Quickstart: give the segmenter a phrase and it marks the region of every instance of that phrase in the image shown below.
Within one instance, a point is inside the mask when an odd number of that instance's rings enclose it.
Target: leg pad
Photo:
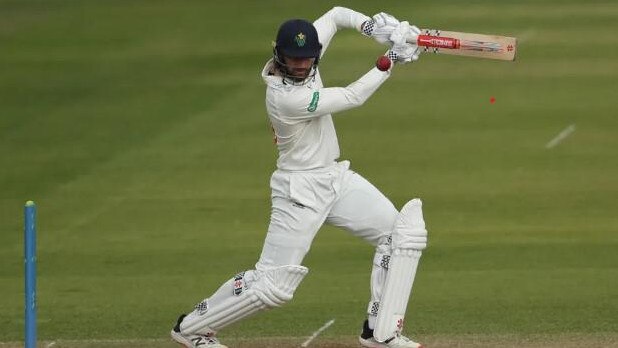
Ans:
[[[263,309],[278,307],[291,300],[294,292],[308,271],[306,267],[294,265],[287,265],[270,269],[264,272],[252,270],[241,273],[228,281],[210,298],[204,300],[197,305],[194,311],[185,317],[180,325],[180,329],[183,334],[192,334],[213,335],[219,330],[241,319],[249,316]]]

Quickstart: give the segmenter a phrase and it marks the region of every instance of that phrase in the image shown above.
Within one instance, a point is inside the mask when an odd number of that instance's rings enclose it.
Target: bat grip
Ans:
[[[426,47],[442,48],[449,49],[460,49],[460,40],[455,38],[445,37],[426,35],[418,35],[416,41],[410,43],[415,43],[419,46]]]

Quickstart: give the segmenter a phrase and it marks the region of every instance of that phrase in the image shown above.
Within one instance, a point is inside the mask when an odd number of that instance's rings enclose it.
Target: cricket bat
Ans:
[[[448,31],[432,29],[421,29],[421,34],[418,35],[416,39],[410,39],[408,42],[422,47],[423,52],[484,58],[511,61],[515,60],[517,48],[517,39],[512,37]]]

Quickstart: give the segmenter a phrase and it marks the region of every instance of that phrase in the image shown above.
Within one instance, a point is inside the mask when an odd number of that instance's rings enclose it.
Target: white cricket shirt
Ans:
[[[277,168],[282,170],[301,171],[322,168],[333,165],[340,155],[338,141],[331,114],[362,105],[390,75],[390,71],[381,71],[376,68],[372,69],[359,79],[346,87],[324,87],[318,69],[314,78],[302,85],[293,85],[284,81],[282,76],[271,75],[273,60],[271,59],[263,69],[262,76],[267,86],[266,93],[266,107],[273,130],[279,153]],[[322,48],[322,56],[337,30],[343,28],[353,28],[360,32],[362,23],[371,18],[347,8],[335,7],[314,22]]]

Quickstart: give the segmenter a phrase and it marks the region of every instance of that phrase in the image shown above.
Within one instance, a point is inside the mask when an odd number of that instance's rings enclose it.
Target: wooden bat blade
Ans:
[[[423,48],[423,52],[444,54],[512,61],[515,59],[517,48],[517,39],[513,37],[447,31],[432,29],[422,29],[415,41],[409,42],[417,45]]]

